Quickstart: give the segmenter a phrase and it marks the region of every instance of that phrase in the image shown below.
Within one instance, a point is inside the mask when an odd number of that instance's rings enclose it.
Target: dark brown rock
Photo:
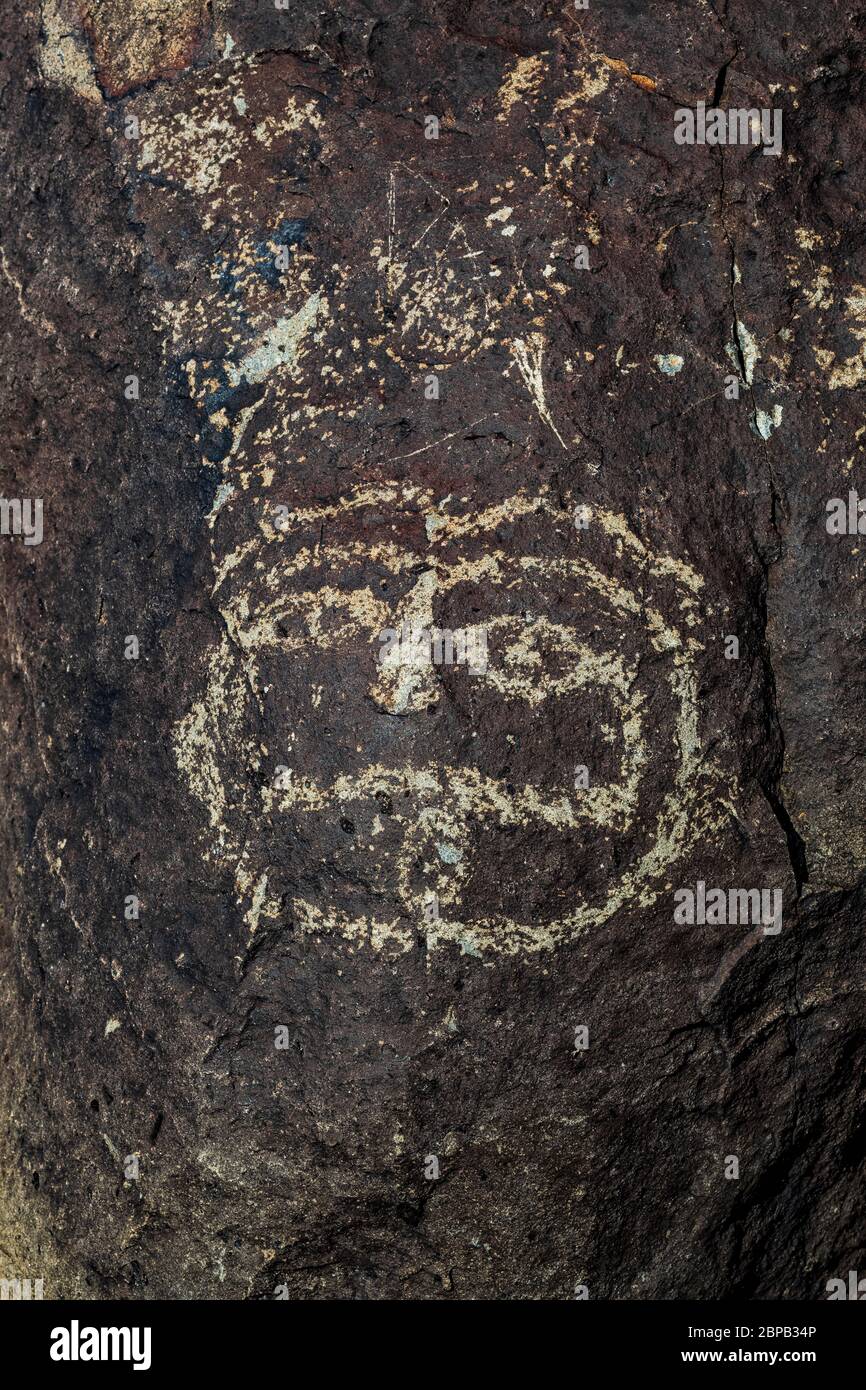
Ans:
[[[827,534],[826,503],[863,483],[860,403],[866,372],[862,66],[866,10],[798,7],[492,4],[275,6],[189,0],[13,0],[3,65],[2,262],[4,497],[44,499],[43,543],[3,535],[3,869],[0,1272],[46,1278],[46,1296],[146,1298],[541,1298],[816,1298],[863,1259],[864,1140],[862,572],[859,537]],[[676,144],[675,112],[697,104],[782,111],[783,151]],[[676,921],[676,891],[697,885],[783,894],[783,928]],[[382,660],[382,634],[408,625],[487,636],[487,670]]]

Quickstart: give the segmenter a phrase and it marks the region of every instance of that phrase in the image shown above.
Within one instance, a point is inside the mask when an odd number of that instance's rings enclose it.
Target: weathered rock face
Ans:
[[[866,371],[864,8],[527,4],[273,5],[221,0],[13,0],[3,66],[2,254],[4,497],[44,500],[43,543],[3,534],[2,1125],[2,1272],[46,1279],[46,1296],[216,1298],[556,1298],[813,1297],[864,1258],[864,1063],[863,558],[858,535],[828,533],[826,502],[864,484],[861,407]],[[782,113],[782,148],[676,143],[677,110],[697,105]],[[687,920],[682,889],[779,893],[782,931],[751,920]],[[406,649],[413,630],[440,633],[424,656]]]

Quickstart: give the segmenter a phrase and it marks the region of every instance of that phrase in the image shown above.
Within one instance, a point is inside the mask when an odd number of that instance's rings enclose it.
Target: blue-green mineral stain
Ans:
[[[463,856],[462,851],[455,847],[448,844],[437,844],[437,852],[441,860],[448,864],[454,864],[459,863]]]
[[[684,364],[684,359],[679,354],[659,354],[654,359],[661,372],[669,376],[674,376],[680,372]]]

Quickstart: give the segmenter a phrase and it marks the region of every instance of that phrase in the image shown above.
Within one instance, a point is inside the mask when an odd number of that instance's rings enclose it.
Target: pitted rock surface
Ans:
[[[864,831],[863,550],[858,534],[828,534],[826,503],[866,484],[861,403],[866,376],[864,6],[478,3],[274,5],[233,0],[10,0],[2,86],[3,496],[44,498],[43,543],[2,535],[3,769],[0,1132],[0,1273],[45,1278],[47,1297],[317,1299],[815,1298],[864,1258]],[[675,112],[698,104],[782,112],[783,147],[677,145]],[[783,926],[676,920],[675,892],[697,886],[782,892]],[[426,664],[383,655],[383,635],[415,628],[485,636],[487,662]]]

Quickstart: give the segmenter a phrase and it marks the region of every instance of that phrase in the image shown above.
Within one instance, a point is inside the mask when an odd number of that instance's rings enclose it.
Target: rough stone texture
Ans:
[[[0,1273],[46,1278],[46,1297],[297,1298],[569,1298],[584,1284],[593,1298],[823,1298],[827,1279],[864,1265],[864,828],[863,545],[825,531],[825,502],[864,482],[861,411],[866,372],[864,5],[557,3],[295,3],[285,12],[259,0],[10,0],[2,63],[3,495],[46,499],[43,545],[2,536],[3,870]],[[676,145],[674,110],[698,102],[783,110],[784,152]],[[412,670],[380,663],[380,632],[402,624],[488,628],[490,666]],[[784,931],[675,923],[674,890],[696,884],[784,890]]]

